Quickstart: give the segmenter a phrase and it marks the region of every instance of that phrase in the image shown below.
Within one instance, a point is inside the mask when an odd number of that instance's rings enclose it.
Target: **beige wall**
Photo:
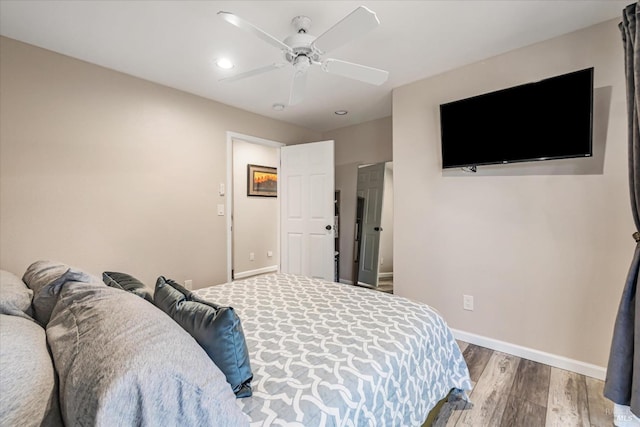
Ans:
[[[351,281],[353,273],[353,261],[357,176],[358,165],[390,161],[392,157],[392,121],[391,117],[379,119],[330,131],[323,134],[323,139],[327,140],[331,139],[335,141],[335,188],[340,191],[340,269],[339,276],[341,280]]]
[[[630,236],[634,229],[630,213],[627,178],[626,113],[622,45],[616,19],[590,28],[521,49],[396,89],[393,95],[393,152],[395,188],[395,291],[400,295],[426,302],[438,309],[453,328],[601,366],[606,365],[615,314],[635,243]],[[571,167],[578,170],[583,159],[534,164],[513,165],[504,169],[497,167],[474,175],[448,176],[441,171],[439,104],[591,66],[595,67],[594,151],[602,171],[592,174],[570,174]],[[462,294],[475,296],[475,311],[463,311]]]
[[[226,180],[226,130],[289,143],[319,140],[322,134],[263,117],[2,37],[0,46],[0,268],[22,274],[30,263],[39,259],[56,259],[97,274],[106,269],[129,272],[151,286],[160,274],[179,280],[192,279],[196,288],[226,281],[226,251],[225,216],[217,216],[216,204],[226,203],[225,197],[218,195],[218,185]]]
[[[233,243],[233,261],[234,277],[256,270],[279,265],[278,242],[279,198],[247,196],[247,164],[278,168],[280,152],[278,148],[256,144],[234,139],[233,144]],[[254,253],[254,260],[250,260],[250,253]],[[272,252],[272,257],[268,256],[268,251]]]
[[[340,166],[351,164],[359,165],[383,162],[392,160],[393,151],[392,148],[392,118],[391,116],[326,132],[322,135],[324,140],[335,140],[335,165]]]

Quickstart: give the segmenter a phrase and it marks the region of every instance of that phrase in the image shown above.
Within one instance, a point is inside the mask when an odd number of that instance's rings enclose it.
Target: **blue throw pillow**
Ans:
[[[127,291],[141,297],[150,302],[153,302],[153,298],[148,288],[139,280],[129,274],[116,272],[103,272],[102,277],[105,284],[109,286]]]
[[[237,398],[252,396],[251,383],[253,376],[251,369],[248,350],[240,319],[231,307],[222,307],[201,299],[175,282],[162,276],[157,279],[154,297],[154,304],[165,312],[193,337],[225,375]]]

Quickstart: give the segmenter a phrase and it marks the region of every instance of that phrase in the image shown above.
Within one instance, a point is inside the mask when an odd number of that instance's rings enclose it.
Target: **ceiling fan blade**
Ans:
[[[239,80],[250,77],[270,71],[275,69],[279,69],[287,65],[283,63],[275,63],[270,65],[262,67],[241,73],[225,78],[219,79],[219,81],[230,82]]]
[[[223,11],[219,11],[217,14],[223,19],[233,25],[241,29],[251,33],[266,42],[280,49],[290,52],[293,50],[290,47],[274,37],[257,27],[256,26],[232,13]]]
[[[295,73],[292,83],[289,102],[289,105],[295,105],[299,103],[303,100],[304,96],[307,78],[307,71],[300,71]]]
[[[329,73],[338,75],[375,85],[382,85],[388,78],[389,73],[387,71],[335,59],[328,59],[321,64],[323,70]]]
[[[332,27],[316,38],[313,44],[321,53],[325,53],[346,43],[352,39],[369,31],[377,27],[380,23],[375,13],[364,6],[360,6]]]

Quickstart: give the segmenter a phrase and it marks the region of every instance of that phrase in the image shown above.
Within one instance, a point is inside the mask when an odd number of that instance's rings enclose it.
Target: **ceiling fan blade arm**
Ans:
[[[303,100],[305,92],[307,77],[307,71],[303,72],[295,72],[292,83],[289,101],[289,105],[294,105],[298,104]]]
[[[287,64],[281,63],[274,63],[266,66],[251,70],[231,76],[224,78],[218,80],[221,82],[231,82],[243,79],[264,73],[270,71],[284,67]]]
[[[381,85],[388,80],[388,71],[335,59],[327,59],[322,65],[322,69],[326,72],[357,80],[374,85]]]
[[[315,47],[321,54],[326,53],[377,27],[380,23],[375,13],[364,6],[360,6],[332,27],[316,38],[313,43]]]
[[[288,52],[293,51],[290,47],[271,35],[247,21],[232,13],[223,11],[219,11],[217,14],[223,19],[229,23],[241,29],[250,33],[275,47]]]

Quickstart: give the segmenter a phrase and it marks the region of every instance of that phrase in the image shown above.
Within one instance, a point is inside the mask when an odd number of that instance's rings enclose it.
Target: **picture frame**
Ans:
[[[249,164],[247,166],[247,196],[268,197],[277,197],[277,168],[272,167]]]

